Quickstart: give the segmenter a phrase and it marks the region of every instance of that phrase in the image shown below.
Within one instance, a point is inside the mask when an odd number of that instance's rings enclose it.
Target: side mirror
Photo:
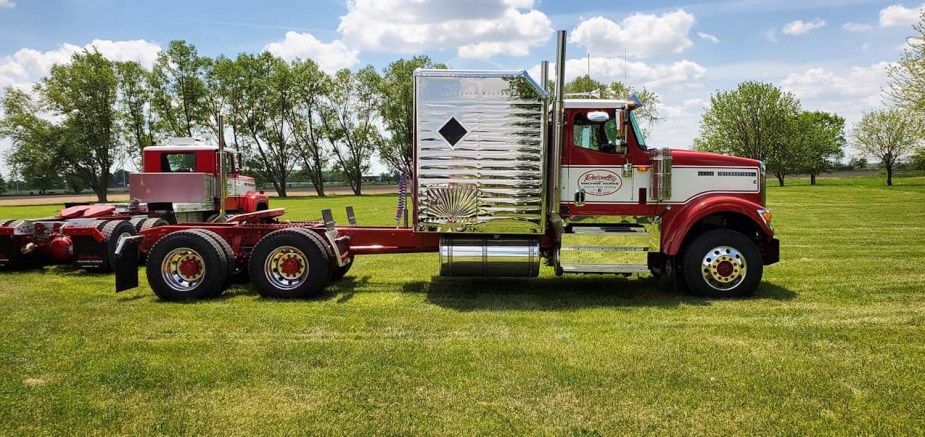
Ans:
[[[587,114],[587,119],[592,122],[598,123],[607,122],[610,118],[609,114],[605,112],[601,111],[592,111]]]

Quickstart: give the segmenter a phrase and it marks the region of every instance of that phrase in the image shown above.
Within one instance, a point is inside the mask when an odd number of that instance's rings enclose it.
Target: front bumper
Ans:
[[[777,239],[769,236],[766,241],[758,246],[759,248],[763,263],[763,265],[770,265],[776,263],[780,260],[780,241]]]

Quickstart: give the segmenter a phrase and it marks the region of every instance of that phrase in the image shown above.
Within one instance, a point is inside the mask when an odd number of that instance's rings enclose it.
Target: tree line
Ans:
[[[816,184],[816,176],[837,166],[848,143],[845,133],[845,120],[840,115],[818,111],[803,111],[797,97],[769,83],[743,82],[734,90],[717,92],[711,96],[709,105],[702,117],[700,134],[693,144],[695,149],[761,159],[782,187],[788,174],[809,174],[812,186]],[[925,147],[921,146],[925,139],[925,11],[921,22],[914,26],[919,43],[905,49],[899,61],[889,69],[890,82],[884,93],[889,107],[865,112],[852,129],[852,143],[861,156],[875,158],[887,175],[886,184],[890,187],[896,166],[905,161],[914,167],[925,169]]]
[[[195,46],[184,41],[171,41],[150,69],[135,62],[111,62],[94,49],[75,53],[67,64],[54,65],[48,75],[29,90],[6,88],[2,101],[3,117],[0,121],[0,136],[10,138],[14,145],[5,160],[31,187],[48,188],[64,183],[74,188],[89,187],[100,201],[106,201],[111,176],[110,168],[124,161],[140,162],[142,149],[173,136],[219,138],[218,117],[224,116],[226,144],[246,161],[246,170],[271,185],[283,198],[295,172],[306,177],[320,196],[324,196],[326,176],[336,171],[358,196],[374,155],[395,172],[409,173],[412,169],[413,101],[412,72],[418,68],[447,68],[423,56],[397,60],[379,72],[369,65],[354,72],[346,68],[329,75],[310,59],[286,61],[267,52],[256,54],[241,53],[234,59],[223,56],[212,58],[199,55]]]

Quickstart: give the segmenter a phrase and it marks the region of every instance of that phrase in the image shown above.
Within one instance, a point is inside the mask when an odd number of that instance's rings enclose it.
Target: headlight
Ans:
[[[758,214],[764,222],[769,228],[773,230],[772,222],[773,216],[773,215],[770,210],[766,209],[760,209],[756,211],[758,212]]]

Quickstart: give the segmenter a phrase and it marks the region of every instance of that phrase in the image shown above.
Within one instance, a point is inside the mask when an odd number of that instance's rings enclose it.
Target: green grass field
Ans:
[[[770,190],[769,198],[782,246],[782,262],[765,269],[765,281],[754,299],[712,300],[659,291],[654,280],[605,277],[552,277],[548,267],[540,280],[451,280],[439,278],[436,254],[360,257],[348,277],[317,300],[280,302],[263,299],[244,285],[232,289],[220,299],[190,304],[160,303],[146,287],[114,295],[112,278],[63,268],[0,274],[0,434],[557,434],[561,435],[668,434],[922,434],[925,420],[925,177],[899,178],[893,188],[882,187],[882,178],[824,179],[813,188],[798,180]],[[343,205],[354,204],[361,224],[392,224],[395,196],[274,200],[298,219],[319,218],[321,208],[332,207],[343,221]],[[52,212],[54,207],[2,207],[0,217],[30,217]]]

